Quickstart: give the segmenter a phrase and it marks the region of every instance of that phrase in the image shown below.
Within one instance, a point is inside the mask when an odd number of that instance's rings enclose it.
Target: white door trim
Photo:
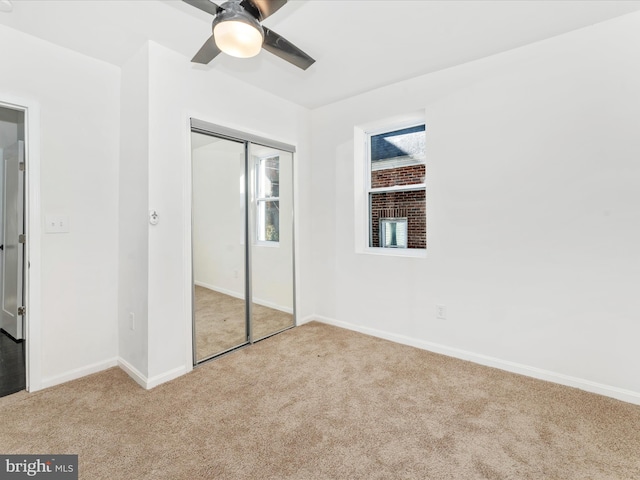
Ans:
[[[27,391],[33,392],[42,389],[42,376],[41,295],[41,232],[40,185],[40,110],[39,105],[36,101],[13,97],[0,92],[0,106],[25,112],[25,157],[26,161],[25,182],[25,231],[27,238],[25,253],[25,298],[26,314],[25,321],[26,343],[26,379]]]

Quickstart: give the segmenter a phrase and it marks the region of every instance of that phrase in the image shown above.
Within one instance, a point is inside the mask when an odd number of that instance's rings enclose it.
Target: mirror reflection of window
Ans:
[[[252,239],[251,252],[252,287],[251,292],[252,337],[255,341],[294,325],[293,264],[293,158],[291,153],[262,145],[250,144],[250,154],[252,159],[253,211],[250,217],[252,227],[250,235]]]
[[[280,179],[280,161],[279,156],[269,156],[271,157],[258,158],[256,164],[256,219],[257,223],[256,230],[258,242],[279,242],[280,233],[279,222],[280,217],[279,213],[280,207],[279,195]]]

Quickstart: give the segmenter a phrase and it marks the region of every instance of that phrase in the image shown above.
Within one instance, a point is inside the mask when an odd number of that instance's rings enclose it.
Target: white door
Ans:
[[[24,338],[23,323],[24,310],[23,305],[24,230],[24,142],[20,141],[3,150],[4,171],[3,226],[3,236],[2,240],[3,248],[1,306],[1,321],[2,329],[17,340]]]

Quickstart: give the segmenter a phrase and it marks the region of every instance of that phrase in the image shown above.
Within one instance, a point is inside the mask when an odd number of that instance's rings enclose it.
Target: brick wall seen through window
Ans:
[[[407,240],[405,249],[426,249],[426,202],[425,179],[426,174],[425,155],[425,125],[419,125],[369,136],[369,151],[371,175],[368,194],[369,206],[369,247],[388,247],[380,238],[381,222],[388,222],[394,219],[407,223]]]

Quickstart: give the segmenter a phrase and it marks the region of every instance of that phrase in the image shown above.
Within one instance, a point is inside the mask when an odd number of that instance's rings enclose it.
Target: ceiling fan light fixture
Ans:
[[[242,8],[239,4],[228,2],[232,5],[224,4],[225,10],[217,15],[213,23],[213,34],[216,44],[221,51],[235,57],[244,58],[249,58],[257,55],[261,50],[264,40],[264,32],[259,22]]]
[[[206,65],[223,52],[233,56],[246,58],[256,55],[263,49],[293,65],[303,70],[307,70],[315,61],[312,57],[275,32],[259,23],[269,17],[287,3],[288,0],[230,0],[219,6],[211,0],[181,0],[184,2],[214,17],[212,27],[213,32],[202,45],[190,62]]]
[[[262,47],[263,37],[260,31],[253,26],[243,22],[237,21],[225,21],[217,24],[213,31],[216,44],[223,52],[235,57],[244,58],[252,57],[258,54]]]

